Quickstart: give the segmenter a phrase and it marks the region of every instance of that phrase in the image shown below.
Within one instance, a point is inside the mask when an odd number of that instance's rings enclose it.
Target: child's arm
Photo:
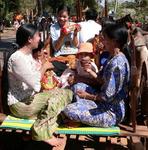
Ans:
[[[85,71],[89,73],[95,80],[96,82],[102,85],[104,82],[102,78],[101,78],[99,74],[98,74],[90,68],[85,68]]]
[[[86,73],[87,71],[93,78],[97,79],[97,73],[91,69],[86,69]]]

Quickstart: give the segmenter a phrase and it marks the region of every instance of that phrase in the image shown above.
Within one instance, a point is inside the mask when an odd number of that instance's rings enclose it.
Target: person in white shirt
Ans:
[[[97,17],[98,15],[96,10],[92,9],[88,9],[85,13],[85,17],[86,21],[82,22],[79,23],[81,28],[80,32],[79,33],[79,41],[80,43],[84,42],[88,42],[90,40],[96,36],[94,35],[99,35],[100,32],[102,28],[101,25],[96,22]]]
[[[78,50],[78,48],[77,48],[79,43],[78,42],[78,35],[79,29],[75,24],[74,22],[70,22],[69,19],[70,10],[69,7],[65,6],[66,5],[62,5],[58,8],[57,21],[55,24],[51,25],[50,30],[51,37],[52,41],[52,43],[54,50],[54,56],[67,55],[72,54],[76,54]]]
[[[11,113],[15,116],[21,118],[36,118],[36,120],[32,127],[32,139],[38,141],[43,141],[49,144],[54,147],[61,146],[63,145],[63,140],[56,138],[53,133],[58,125],[57,120],[60,113],[68,103],[70,103],[72,99],[72,93],[70,90],[62,89],[57,89],[52,91],[44,92],[40,92],[41,88],[41,79],[44,74],[46,70],[52,68],[52,64],[48,61],[42,64],[41,68],[39,70],[36,66],[36,62],[32,56],[32,49],[37,48],[40,40],[39,32],[35,26],[31,24],[26,24],[19,27],[16,34],[16,42],[19,46],[18,50],[12,54],[8,60],[8,78],[9,88],[7,96],[8,98],[8,103]]]
[[[69,20],[70,10],[68,6],[62,5],[60,6],[59,7],[57,13],[57,22],[52,25],[51,24],[50,31],[50,35],[51,37],[53,50],[53,54],[55,57],[62,56],[66,58],[69,55],[74,55],[78,52],[78,48],[77,48],[79,44],[78,35],[79,30],[80,30],[79,26],[73,22],[70,22]],[[59,76],[61,76],[65,69],[67,68],[67,64],[59,61],[57,60],[58,61],[53,61],[53,64],[55,68],[55,73]]]

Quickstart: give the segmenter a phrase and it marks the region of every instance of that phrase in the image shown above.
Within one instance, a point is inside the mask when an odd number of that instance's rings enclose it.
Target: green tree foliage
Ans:
[[[147,6],[148,8],[147,4],[148,6],[148,1],[146,0],[135,0],[135,4],[136,2],[137,6],[142,7],[146,7]]]
[[[134,20],[138,20],[142,22],[145,22],[145,15],[147,15],[148,13],[148,0],[135,0],[134,2],[126,1],[124,3],[118,4],[116,17],[118,18],[122,17],[128,13],[130,13],[132,16]],[[109,8],[110,10],[114,10],[115,3],[113,2],[115,1],[113,1],[109,3]]]
[[[98,9],[98,4],[96,0],[80,0],[81,3],[83,8],[86,8],[88,6],[90,8]]]
[[[19,10],[21,13],[25,13],[27,9],[34,9],[35,8],[37,3],[36,4],[36,0],[19,0],[19,7],[20,5]]]
[[[60,5],[64,4],[71,7],[71,8],[75,6],[72,5],[74,4],[74,0],[49,0],[48,3],[51,8],[52,8],[54,14],[55,12],[56,14],[57,9]]]

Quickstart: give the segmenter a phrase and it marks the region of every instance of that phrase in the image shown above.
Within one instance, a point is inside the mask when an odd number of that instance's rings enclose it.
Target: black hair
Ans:
[[[109,18],[102,18],[101,24],[102,26],[102,28],[104,28],[108,25],[110,24],[114,24],[117,23]]]
[[[20,48],[24,46],[28,41],[28,38],[31,37],[31,39],[38,30],[36,26],[32,24],[25,24],[21,26],[20,26],[17,31],[16,34],[16,42],[19,46]]]
[[[57,12],[58,13],[62,11],[62,12],[66,11],[68,14],[69,16],[70,14],[70,7],[67,6],[63,4],[59,6]]]
[[[38,45],[38,48],[36,48],[32,50],[32,54],[37,53],[35,52],[41,51],[41,50],[44,46],[44,44],[41,40]]]
[[[95,22],[98,16],[98,14],[96,10],[94,9],[89,9],[85,12],[85,16],[86,20],[95,20]]]
[[[127,42],[128,38],[128,33],[127,29],[123,26],[122,26],[117,23],[113,23],[115,22],[111,23],[110,23],[104,27],[103,32],[102,30],[103,35],[105,35],[110,39],[116,40],[116,41],[119,45],[120,50],[122,50]]]

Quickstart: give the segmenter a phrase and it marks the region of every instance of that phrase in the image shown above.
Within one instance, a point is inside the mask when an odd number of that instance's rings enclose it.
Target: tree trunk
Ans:
[[[5,4],[4,13],[4,17],[5,19],[7,15],[9,10],[8,0],[5,0]]]
[[[38,15],[42,15],[43,13],[43,9],[42,0],[37,0],[38,13]]]

